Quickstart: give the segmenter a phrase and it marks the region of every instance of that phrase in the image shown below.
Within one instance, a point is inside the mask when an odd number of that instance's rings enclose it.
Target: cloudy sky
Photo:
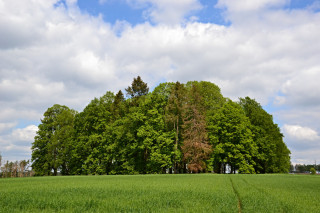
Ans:
[[[163,0],[22,0],[0,0],[0,152],[5,160],[31,159],[31,146],[43,113],[54,104],[61,104],[80,111],[95,97],[100,97],[107,91],[116,91],[126,88],[131,82],[138,74],[152,89],[161,82],[199,80],[211,81],[221,88],[223,95],[234,100],[247,96],[254,98],[272,115],[285,136],[284,140],[292,152],[292,163],[309,163],[320,162],[320,0]]]

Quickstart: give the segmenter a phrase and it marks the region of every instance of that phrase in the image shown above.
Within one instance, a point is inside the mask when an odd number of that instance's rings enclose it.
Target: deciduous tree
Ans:
[[[215,170],[216,172],[225,173],[227,165],[231,167],[231,172],[248,173],[255,173],[254,167],[255,163],[253,159],[257,152],[257,148],[252,138],[253,136],[250,127],[250,122],[243,110],[238,104],[233,102],[230,100],[225,103],[223,107],[219,109],[217,113],[210,117],[209,137],[214,149],[213,154],[213,159]]]
[[[253,99],[248,97],[244,98],[240,98],[240,103],[246,115],[249,119],[251,124],[251,128],[250,128],[254,135],[253,139],[257,145],[258,149],[258,153],[253,157],[256,163],[255,170],[259,173],[288,172],[290,168],[290,152],[289,150],[283,141],[283,136],[281,132],[279,127],[273,121],[273,117],[264,110],[260,104]]]
[[[171,91],[166,108],[165,114],[166,118],[167,127],[169,130],[173,130],[175,133],[175,144],[173,153],[173,163],[174,173],[179,173],[180,168],[185,168],[185,165],[181,165],[182,161],[182,154],[181,150],[182,140],[182,131],[181,131],[183,123],[183,106],[185,105],[186,99],[186,89],[183,84],[179,83],[181,82],[176,82],[171,89]]]
[[[56,104],[50,108],[44,113],[44,117],[41,121],[41,123],[38,127],[37,133],[35,137],[35,140],[32,145],[32,167],[35,171],[37,175],[50,175],[53,170],[53,175],[57,175],[58,170],[67,171],[66,166],[69,157],[69,150],[72,146],[73,134],[73,124],[74,118],[76,111],[72,110],[67,107]]]

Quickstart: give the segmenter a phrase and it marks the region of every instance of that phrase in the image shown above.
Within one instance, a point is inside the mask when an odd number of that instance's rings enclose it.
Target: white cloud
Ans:
[[[295,163],[302,164],[310,164],[314,163],[314,160],[319,160],[320,146],[320,137],[317,131],[309,127],[297,125],[289,125],[287,124],[282,127],[282,130],[285,136],[284,140],[285,140],[288,146],[292,153],[291,158],[292,163],[297,164]]]
[[[38,131],[38,127],[34,125],[30,125],[26,127],[21,129],[16,129],[12,132],[11,136],[13,140],[19,143],[21,142],[25,142],[30,143],[34,141],[34,137],[36,136],[36,132]]]
[[[316,141],[320,139],[320,137],[316,131],[308,127],[304,127],[297,125],[287,125],[287,124],[283,126],[284,131],[288,137],[292,137],[293,138],[301,141],[305,140],[310,141]]]
[[[313,79],[320,79],[320,66],[314,65],[316,66],[310,68],[306,70],[302,70],[289,80],[284,83],[281,91],[285,97],[285,103],[292,106],[301,106],[299,107],[308,106],[320,106],[320,99],[318,91],[320,91],[320,84]],[[311,59],[305,59],[308,60],[313,60]],[[314,46],[318,46],[317,44]]]
[[[30,159],[31,157],[31,144],[33,143],[38,127],[34,125],[29,125],[28,127],[22,128],[12,129],[12,131],[6,134],[4,134],[0,135],[0,151],[2,155],[4,160],[14,161],[17,160]]]
[[[13,123],[0,123],[0,134],[2,134],[6,132],[16,126],[18,124],[15,122]]]
[[[288,3],[290,1],[288,0],[258,0],[260,1],[254,0],[244,0],[240,1],[228,0],[219,0],[216,6],[217,7],[224,7],[233,12],[242,12],[255,11],[263,9],[270,7],[279,7],[284,5]]]

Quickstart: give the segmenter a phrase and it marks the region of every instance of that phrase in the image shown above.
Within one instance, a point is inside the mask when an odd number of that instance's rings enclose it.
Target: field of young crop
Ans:
[[[129,212],[320,212],[319,202],[320,194],[320,176],[300,175],[241,175],[186,174],[182,175],[143,175],[121,176],[84,176],[16,178],[0,179],[0,212]]]

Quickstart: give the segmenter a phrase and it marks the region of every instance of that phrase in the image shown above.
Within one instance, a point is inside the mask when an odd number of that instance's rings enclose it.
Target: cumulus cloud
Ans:
[[[27,142],[28,143],[33,142],[35,136],[37,131],[38,131],[38,127],[34,125],[30,125],[26,127],[21,129],[16,129],[12,131],[11,136],[13,140],[14,141],[18,143],[23,142],[23,143]]]
[[[287,125],[287,124],[283,126],[284,131],[288,137],[291,137],[301,141],[305,140],[310,141],[316,141],[320,139],[320,137],[316,131],[308,127],[304,127],[297,125]]]
[[[315,65],[315,66],[303,71],[298,73],[293,77],[285,82],[282,87],[281,91],[285,97],[285,104],[293,106],[299,107],[310,106],[308,107],[316,106],[320,106],[320,100],[318,92],[320,89],[320,84],[313,79],[320,79],[320,66]],[[308,59],[311,60],[313,59]]]
[[[320,152],[320,137],[317,131],[309,127],[302,126],[298,125],[291,125],[285,124],[282,129],[282,130],[285,135],[285,139],[287,143],[293,154],[292,157],[292,162],[294,163],[298,163],[303,164],[301,163],[309,164],[313,163],[314,160],[317,160]]]
[[[34,138],[38,129],[38,127],[34,125],[29,125],[28,127],[22,128],[11,129],[11,132],[4,134],[0,135],[0,150],[2,153],[3,159],[6,160],[12,161],[17,160],[30,159],[31,155],[31,144],[34,140]]]
[[[235,12],[242,12],[255,11],[263,9],[270,7],[279,7],[284,5],[288,3],[290,1],[288,0],[258,0],[260,1],[252,0],[244,0],[240,1],[228,0],[219,0],[216,6],[217,7],[223,7],[230,11]]]

